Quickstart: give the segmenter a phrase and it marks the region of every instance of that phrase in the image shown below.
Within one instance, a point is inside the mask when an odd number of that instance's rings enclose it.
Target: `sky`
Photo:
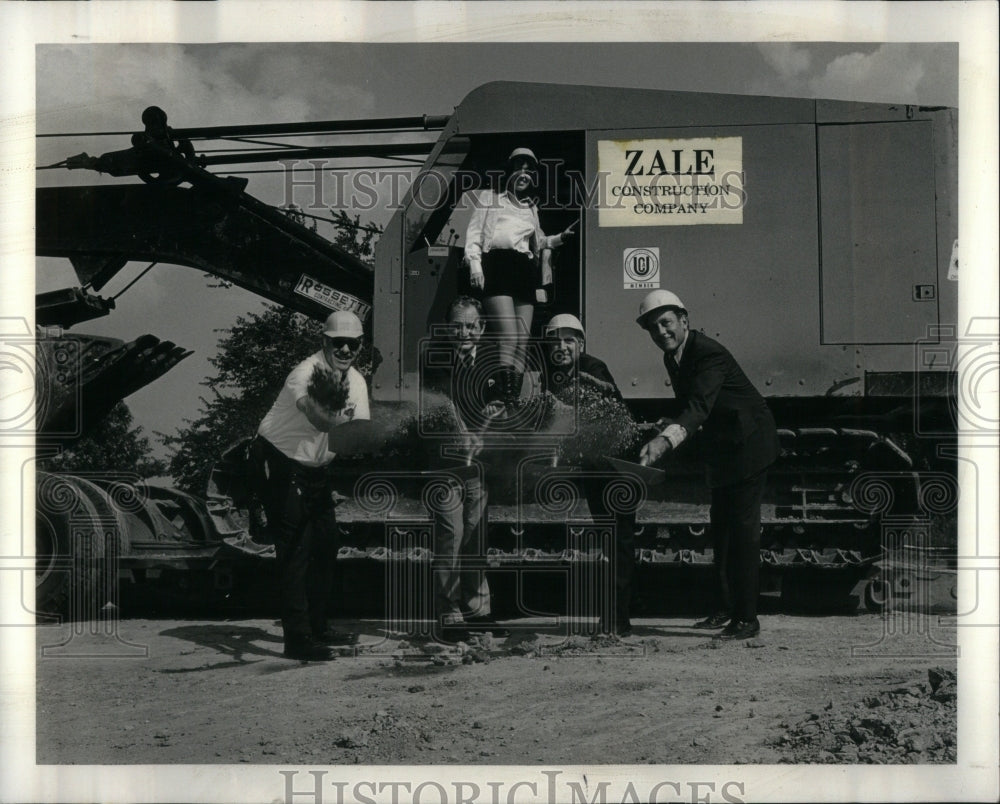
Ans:
[[[38,134],[141,130],[140,113],[151,104],[165,109],[172,127],[186,127],[449,113],[473,88],[495,79],[950,106],[958,106],[958,47],[955,43],[691,43],[294,43],[162,44],[41,44],[36,49],[36,130]],[[79,325],[74,330],[131,340],[147,332],[194,350],[194,354],[159,380],[127,398],[137,423],[148,432],[172,432],[196,415],[220,332],[243,314],[262,309],[259,297],[237,288],[214,288],[201,272],[180,266],[158,265],[118,299],[112,315]],[[37,165],[44,166],[85,151],[92,155],[129,147],[128,135],[37,139]],[[38,258],[36,278],[37,291],[79,285],[67,259]],[[248,192],[267,203],[283,204],[286,192],[280,175],[250,174]],[[89,171],[37,171],[38,185],[116,182]],[[147,264],[131,263],[99,292],[106,297],[120,292]],[[390,213],[375,209],[365,217],[384,224]],[[167,454],[157,441],[156,454]]]

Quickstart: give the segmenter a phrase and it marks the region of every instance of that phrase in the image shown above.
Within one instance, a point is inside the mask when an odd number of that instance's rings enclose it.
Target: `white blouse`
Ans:
[[[465,257],[473,271],[481,269],[482,254],[494,249],[506,249],[537,256],[542,249],[559,247],[562,243],[561,235],[546,236],[540,227],[537,210],[533,203],[522,203],[507,193],[499,194],[492,191],[484,191],[472,200],[475,206],[467,229],[465,241]]]

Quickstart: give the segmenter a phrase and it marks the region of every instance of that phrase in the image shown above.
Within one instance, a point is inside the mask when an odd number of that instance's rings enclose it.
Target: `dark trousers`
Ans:
[[[750,621],[756,617],[759,584],[761,505],[767,472],[764,470],[744,481],[712,489],[710,519],[714,553],[714,563],[718,578],[719,611],[724,610],[737,620]]]
[[[337,553],[335,512],[327,469],[306,467],[287,457],[259,436],[254,443],[254,461],[258,474],[258,486],[268,523],[268,530],[275,543],[278,575],[281,618],[285,643],[301,641],[325,630],[327,625],[327,611]]]
[[[618,480],[611,467],[585,467],[582,486],[594,523],[613,523],[614,548],[610,554],[611,571],[614,583],[614,600],[611,610],[616,630],[629,625],[633,578],[635,573],[634,538],[636,519],[636,509],[630,506],[623,506],[621,510],[614,510],[604,497],[610,480]]]

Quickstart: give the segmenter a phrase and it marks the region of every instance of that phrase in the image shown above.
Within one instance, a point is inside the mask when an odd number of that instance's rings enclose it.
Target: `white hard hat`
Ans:
[[[507,162],[512,162],[519,158],[527,158],[537,165],[538,161],[534,153],[530,149],[522,147],[514,149],[508,158]]]
[[[361,321],[354,313],[347,311],[335,311],[328,316],[324,325],[324,335],[331,337],[360,338],[364,335]]]
[[[675,307],[679,308],[686,313],[686,309],[683,303],[677,295],[667,290],[658,289],[652,291],[645,296],[640,305],[639,310],[639,315],[636,321],[640,326],[644,326],[643,322],[647,315],[665,307]]]
[[[582,324],[576,316],[566,313],[555,315],[546,325],[544,329],[545,336],[549,336],[561,329],[568,329],[573,330],[579,333],[581,337],[585,338],[585,332]]]

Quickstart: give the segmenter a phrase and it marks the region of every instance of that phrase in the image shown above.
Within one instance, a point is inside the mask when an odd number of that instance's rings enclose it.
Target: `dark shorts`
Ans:
[[[532,257],[521,252],[501,249],[488,251],[483,256],[482,261],[485,282],[482,297],[497,296],[510,296],[517,302],[534,304],[536,300],[535,294],[539,279],[537,265]]]

